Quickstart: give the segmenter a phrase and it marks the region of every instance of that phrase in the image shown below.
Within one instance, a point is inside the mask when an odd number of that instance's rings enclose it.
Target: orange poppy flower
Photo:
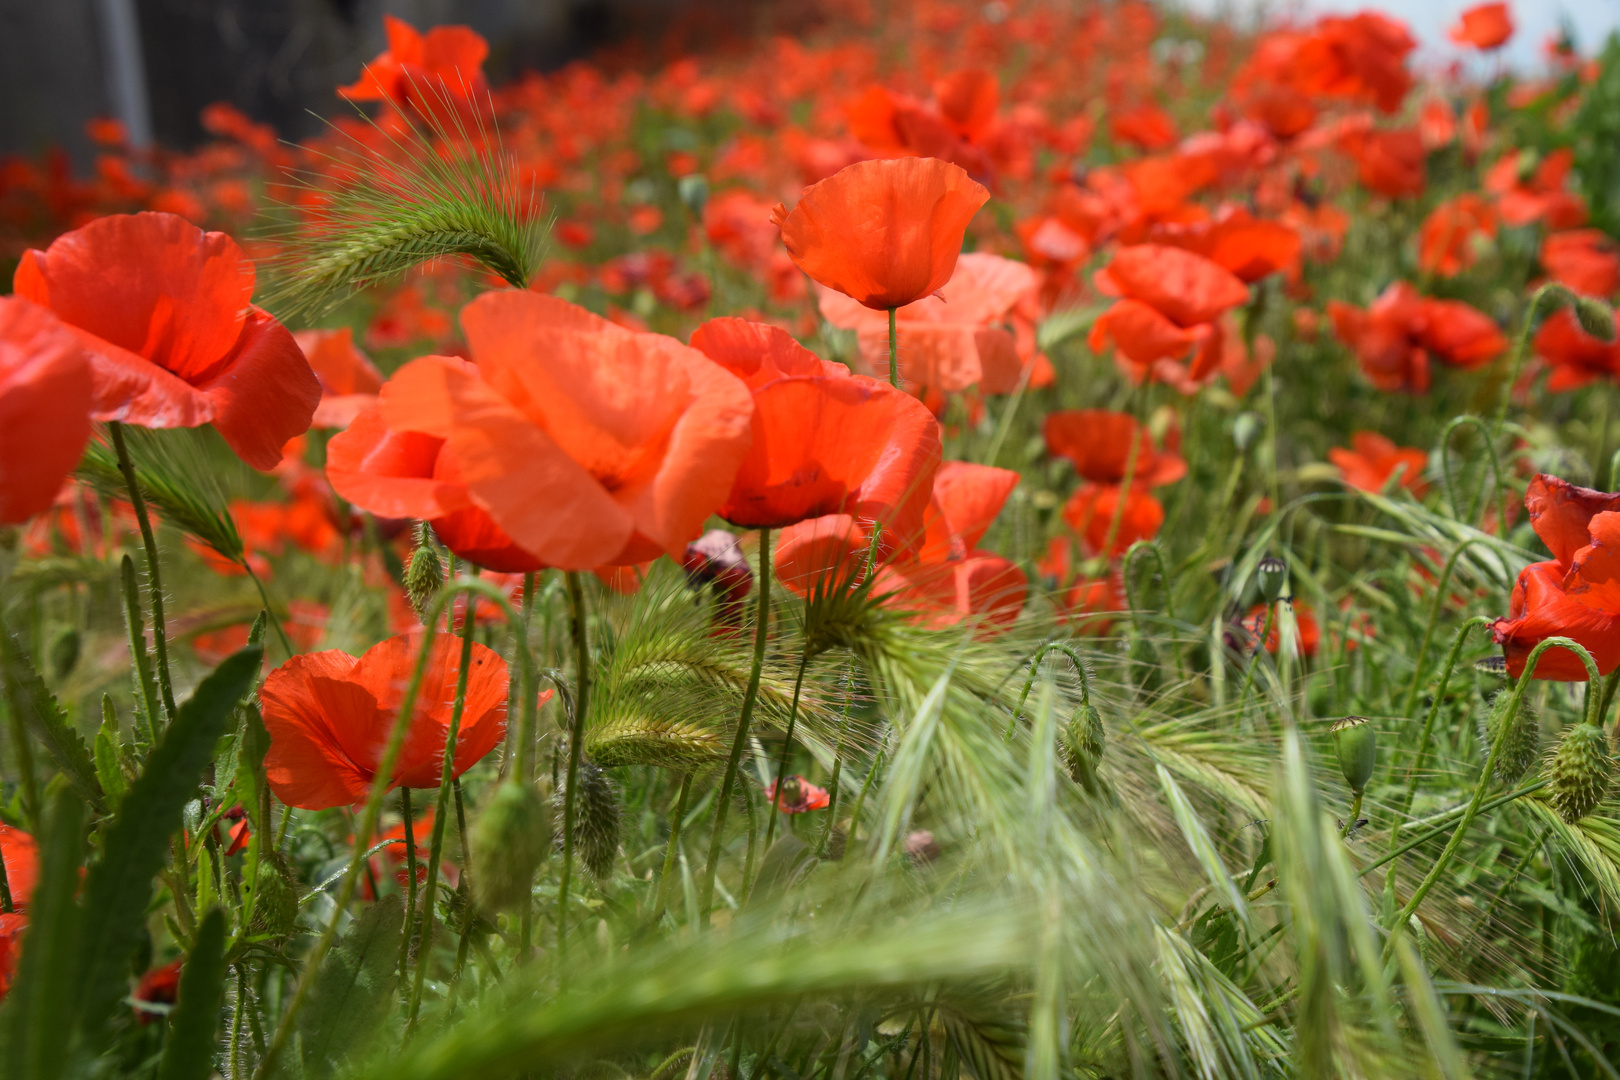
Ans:
[[[1223,313],[1248,301],[1249,290],[1237,276],[1208,258],[1178,247],[1149,243],[1120,248],[1109,265],[1095,276],[1100,291],[1121,298],[1095,321],[1088,340],[1093,350],[1100,352],[1112,341],[1122,368],[1138,383],[1151,376],[1170,382],[1201,379],[1218,363],[1218,330],[1214,324]],[[1183,373],[1160,371],[1160,361],[1174,361],[1175,365],[1196,351]]]
[[[771,215],[794,262],[811,278],[873,309],[899,308],[938,291],[952,278],[968,221],[989,198],[989,192],[958,166],[935,158],[900,158],[855,163],[807,189],[791,213],[780,203]]]
[[[1276,654],[1280,647],[1280,626],[1274,612],[1268,616],[1266,605],[1256,605],[1243,621],[1243,628],[1247,633],[1251,642],[1257,640],[1263,626],[1266,630],[1265,648],[1269,653]],[[1311,609],[1302,603],[1292,602],[1299,638],[1300,655],[1313,658],[1317,653],[1320,643],[1320,628]]]
[[[1462,12],[1457,23],[1448,28],[1447,34],[1452,41],[1483,51],[1493,50],[1505,44],[1512,36],[1515,29],[1508,4],[1504,2],[1491,2],[1477,5]]]
[[[874,378],[848,375],[842,366],[822,361],[779,328],[735,318],[719,318],[703,324],[693,335],[692,346],[744,381],[753,394],[752,442],[719,515],[739,526],[778,528],[828,514],[849,514],[868,524],[883,524],[880,546],[885,554],[901,550],[920,528],[941,446],[938,423],[917,399]]]
[[[382,389],[382,416],[390,430],[445,440],[440,452],[471,500],[518,546],[552,567],[575,570],[642,562],[667,552],[678,559],[712,513],[724,503],[749,447],[753,401],[746,384],[700,352],[663,335],[626,330],[565,301],[525,291],[488,292],[463,308],[461,319],[474,363],[425,356],[403,367]]]
[[[1049,414],[1043,424],[1048,453],[1072,460],[1078,474],[1087,481],[1112,484],[1124,483],[1133,439],[1137,444],[1132,483],[1153,487],[1175,482],[1187,474],[1187,464],[1175,451],[1158,451],[1145,427],[1129,414],[1104,410],[1066,410]]]
[[[764,798],[783,813],[794,814],[823,809],[830,805],[830,795],[827,790],[810,783],[803,776],[795,774],[784,779],[780,801],[777,802],[776,782],[765,785]]]
[[[784,528],[777,539],[773,559],[773,574],[788,590],[801,597],[806,597],[819,588],[839,588],[858,583],[865,578],[870,546],[869,534],[859,521],[847,514],[833,514],[808,519]]]
[[[1497,217],[1494,207],[1479,194],[1465,193],[1438,205],[1424,221],[1419,234],[1419,266],[1426,272],[1452,277],[1475,264],[1482,238],[1494,238],[1497,231]]]
[[[1580,294],[1605,298],[1620,290],[1620,249],[1607,234],[1595,229],[1577,229],[1548,234],[1543,240],[1538,259],[1553,279]]]
[[[18,828],[0,824],[0,857],[3,861],[13,905],[16,911],[26,913],[37,880],[38,860],[36,843],[30,834]]]
[[[17,524],[51,507],[63,483],[77,463],[90,436],[91,374],[88,358],[75,335],[45,309],[18,297],[0,297],[0,525]]]
[[[277,797],[288,804],[312,810],[351,805],[366,799],[422,644],[418,635],[401,635],[379,642],[358,659],[338,649],[297,655],[268,675],[260,690],[263,719],[272,740],[265,761],[267,779]],[[388,786],[438,787],[459,670],[462,643],[440,634],[435,639],[404,745]],[[459,775],[485,756],[504,736],[509,685],[505,661],[492,650],[474,642],[464,709],[456,745],[455,774]]]
[[[1538,329],[1533,340],[1534,352],[1552,367],[1552,373],[1547,385],[1548,390],[1559,393],[1582,388],[1601,378],[1620,379],[1620,341],[1606,342],[1586,333],[1571,310],[1563,308],[1546,318]]]
[[[1524,502],[1533,528],[1552,553],[1552,559],[1531,564],[1522,571],[1510,595],[1509,614],[1491,625],[1493,637],[1502,647],[1510,676],[1521,677],[1529,652],[1546,637],[1566,636],[1586,647],[1604,676],[1620,663],[1620,525],[1620,494],[1582,488],[1540,473],[1530,483]],[[1590,675],[1580,659],[1566,650],[1554,648],[1541,655],[1534,677],[1564,681],[1586,681]]]
[[[1063,508],[1063,518],[1077,538],[1088,556],[1104,555],[1110,558],[1120,555],[1138,540],[1150,540],[1157,536],[1166,516],[1161,503],[1144,489],[1134,484],[1127,492],[1115,484],[1085,483],[1073,494]],[[1117,513],[1120,520],[1111,545],[1107,542]],[[1119,509],[1122,498],[1125,508]]]
[[[906,386],[950,393],[986,383],[1002,384],[1001,369],[1010,365],[1014,384],[1024,363],[1017,338],[1004,327],[1007,322],[1026,321],[1040,282],[1034,270],[1026,264],[992,254],[975,252],[962,255],[949,282],[936,293],[895,310],[895,327],[901,373]],[[823,317],[833,326],[856,331],[861,359],[869,372],[886,371],[888,360],[888,321],[884,313],[867,308],[833,289],[819,288],[818,303]]]
[[[1343,481],[1352,488],[1374,493],[1381,492],[1398,469],[1404,469],[1399,485],[1421,498],[1428,488],[1422,477],[1428,463],[1428,453],[1422,449],[1398,447],[1393,441],[1375,432],[1358,431],[1351,435],[1351,448],[1334,447],[1329,449],[1328,457],[1339,470]]]
[[[1354,351],[1363,374],[1378,390],[1426,393],[1430,384],[1430,357],[1463,370],[1475,369],[1502,354],[1508,341],[1492,319],[1465,303],[1424,298],[1407,282],[1394,282],[1365,310],[1335,300],[1326,306],[1337,336]]]
[[[293,335],[320,384],[321,396],[312,420],[312,428],[346,428],[360,410],[375,402],[384,378],[367,357],[354,345],[352,327],[343,327],[338,329],[301,331]]]
[[[1148,230],[1152,242],[1183,248],[1201,255],[1229,271],[1242,281],[1251,284],[1277,272],[1282,272],[1292,277],[1298,274],[1302,240],[1297,230],[1281,222],[1258,219],[1242,208],[1226,208],[1214,219],[1194,223],[1161,225]]]
[[[338,88],[338,93],[349,101],[385,101],[400,109],[409,105],[424,113],[436,113],[437,94],[464,100],[483,92],[486,86],[481,68],[489,49],[484,38],[466,26],[452,25],[433,27],[424,34],[402,20],[386,14],[383,18],[389,47],[366,65],[356,83]]]
[[[409,518],[429,521],[440,541],[457,556],[490,570],[520,574],[545,568],[543,561],[517,545],[471,497],[452,457],[444,451],[445,439],[410,431],[390,430],[379,402],[360,411],[345,430],[332,438],[327,447],[327,477],[334,491],[354,505],[385,518]],[[461,363],[447,357],[446,363]]]
[[[256,274],[252,263],[228,235],[204,231],[172,214],[144,213],[104,217],[56,238],[45,251],[25,251],[15,273],[16,294],[48,308],[75,330],[89,356],[93,383],[92,418],[155,428],[213,425],[245,462],[266,471],[280,462],[284,443],[307,430],[320,396],[320,385],[291,334],[273,317],[250,303]]]

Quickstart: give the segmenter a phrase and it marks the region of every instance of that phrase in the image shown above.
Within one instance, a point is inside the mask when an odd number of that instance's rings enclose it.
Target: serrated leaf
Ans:
[[[398,943],[405,915],[399,895],[390,895],[370,908],[348,928],[338,946],[328,954],[312,986],[309,1003],[299,1016],[305,1078],[331,1076],[347,1056],[366,1045],[391,1008],[398,958]]]
[[[90,752],[79,733],[73,729],[20,643],[8,632],[0,632],[0,672],[9,706],[22,720],[28,731],[41,743],[78,794],[99,813],[105,811],[105,801]]]
[[[7,1076],[52,1080],[62,1073],[70,1043],[72,1009],[77,998],[73,959],[79,947],[82,912],[73,901],[83,854],[83,804],[71,790],[58,788],[47,813],[41,842],[38,875],[30,906],[30,918],[14,984],[0,1011],[0,1037],[4,1040],[2,1073]]]
[[[207,914],[198,930],[196,941],[182,968],[178,1002],[173,1014],[158,1073],[158,1080],[206,1080],[211,1075],[217,1046],[217,1029],[223,1001],[225,969],[225,919],[222,911],[216,907]]]
[[[83,909],[96,915],[86,926],[78,966],[82,982],[80,997],[86,1028],[96,1028],[108,1018],[126,990],[125,970],[141,930],[155,875],[163,865],[171,835],[180,827],[185,804],[195,797],[199,780],[236,705],[250,689],[262,659],[262,649],[247,647],[224,660],[177,710],[174,719],[148,757],[141,774],[130,787],[119,810],[105,831],[105,857],[88,874],[83,892]]]

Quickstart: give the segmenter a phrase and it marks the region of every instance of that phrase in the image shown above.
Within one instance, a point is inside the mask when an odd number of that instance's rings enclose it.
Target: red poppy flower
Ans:
[[[1508,4],[1503,2],[1492,2],[1477,5],[1462,12],[1458,21],[1448,29],[1447,34],[1455,42],[1484,51],[1494,50],[1507,42],[1515,31]]]
[[[694,347],[746,382],[753,395],[752,443],[719,516],[740,526],[780,528],[814,517],[843,513],[884,525],[880,545],[884,554],[901,550],[920,527],[940,449],[939,425],[918,400],[878,379],[844,374],[841,366],[824,363],[778,328],[731,317],[706,322],[691,338]]]
[[[1134,485],[1125,493],[1119,485],[1086,483],[1073,494],[1063,508],[1063,517],[1089,556],[1105,555],[1112,558],[1122,553],[1138,540],[1151,540],[1157,535],[1166,517],[1161,503],[1142,487]],[[1117,514],[1119,523],[1111,545],[1107,541]],[[1122,498],[1125,508],[1119,509]]]
[[[1481,238],[1494,238],[1497,231],[1497,216],[1493,206],[1478,194],[1466,193],[1438,205],[1426,218],[1419,232],[1419,265],[1426,272],[1452,276],[1472,266],[1477,258]]]
[[[17,524],[52,505],[64,481],[77,463],[90,436],[91,374],[88,359],[76,336],[48,311],[22,298],[0,297],[0,525]]]
[[[397,821],[389,827],[377,833],[373,844],[386,844],[379,852],[368,860],[369,873],[360,879],[361,896],[368,901],[377,899],[371,887],[371,878],[383,879],[391,876],[402,893],[407,890],[410,876],[403,821]],[[435,816],[434,810],[430,807],[412,821],[412,840],[417,852],[416,880],[419,887],[427,881],[427,854]],[[459,867],[443,858],[440,865],[441,872],[453,889],[459,878]],[[348,841],[352,844],[355,840],[351,834]]]
[[[541,560],[516,544],[472,498],[443,439],[410,431],[392,431],[388,426],[380,403],[360,411],[346,429],[328,442],[326,475],[334,490],[352,504],[382,517],[428,520],[440,541],[458,556],[492,571],[524,573],[545,568]],[[445,363],[462,363],[446,357]]]
[[[474,364],[427,356],[404,366],[382,389],[382,416],[389,430],[445,440],[438,452],[473,505],[482,509],[515,544],[550,566],[578,570],[643,562],[665,552],[679,557],[726,498],[749,447],[753,400],[743,382],[698,351],[661,335],[626,330],[571,304],[530,291],[488,292],[464,307],[461,319]]]
[[[1507,153],[1486,171],[1484,188],[1497,196],[1499,211],[1504,224],[1515,228],[1541,220],[1552,230],[1568,230],[1582,225],[1586,219],[1586,206],[1580,196],[1566,190],[1566,182],[1574,164],[1573,150],[1567,147],[1553,151],[1542,158],[1517,150]]]
[[[1114,140],[1151,152],[1167,149],[1176,143],[1178,136],[1174,120],[1161,108],[1150,103],[1144,103],[1129,109],[1114,112],[1110,118],[1110,132]]]
[[[1115,624],[1112,616],[1127,610],[1121,582],[1115,576],[1109,575],[1099,579],[1075,581],[1063,594],[1061,607],[1064,621],[1077,632],[1093,636],[1106,636]],[[1068,544],[1067,538],[1059,538],[1063,543]]]
[[[166,1006],[172,1006],[178,1003],[182,964],[181,959],[177,959],[148,971],[140,978],[133,996],[137,1003]],[[164,1011],[146,1009],[137,1004],[134,1008],[135,1017],[143,1025],[162,1020]]]
[[[1463,302],[1425,299],[1407,282],[1394,282],[1365,310],[1334,300],[1326,306],[1337,336],[1355,352],[1361,371],[1374,386],[1384,391],[1426,392],[1430,384],[1429,358],[1466,370],[1483,365],[1504,352],[1508,342],[1492,319]]]
[[[465,101],[486,89],[481,67],[489,52],[486,39],[464,25],[437,26],[424,34],[398,18],[385,14],[383,18],[389,47],[367,64],[355,84],[338,88],[338,94],[351,101],[385,101],[401,109],[408,104],[423,113],[437,113],[438,94]]]
[[[1563,307],[1544,320],[1534,336],[1533,345],[1536,354],[1551,366],[1553,372],[1546,387],[1553,392],[1566,392],[1585,387],[1600,378],[1620,379],[1620,340],[1607,342],[1586,333],[1571,310]]]
[[[777,794],[775,780],[765,786],[764,797],[784,813],[794,814],[824,809],[830,804],[830,796],[827,790],[810,783],[801,776],[796,774],[788,777],[783,781],[780,802],[776,802]]]
[[[35,841],[29,833],[17,828],[0,824],[0,854],[3,858],[8,887],[15,911],[26,913],[37,879],[38,858]]]
[[[1503,648],[1510,676],[1521,677],[1529,651],[1548,636],[1567,636],[1587,648],[1604,676],[1620,664],[1620,535],[1620,493],[1605,493],[1572,485],[1555,477],[1539,474],[1530,483],[1524,502],[1533,528],[1552,553],[1552,559],[1531,564],[1522,571],[1511,594],[1508,616],[1491,624],[1493,637]],[[1554,648],[1541,655],[1534,677],[1565,681],[1584,681],[1590,676],[1581,659],[1566,650]]]
[[[868,307],[885,310],[909,304],[941,289],[952,277],[968,223],[990,195],[960,167],[935,158],[902,158],[855,163],[806,190],[791,213],[780,203],[772,214],[791,257],[810,278],[849,296]]]
[[[1158,451],[1145,427],[1129,414],[1104,410],[1066,410],[1049,414],[1043,424],[1048,453],[1072,460],[1078,474],[1087,481],[1112,484],[1124,483],[1133,440],[1136,444],[1136,456],[1133,469],[1133,483],[1154,487],[1174,482],[1186,475],[1187,464],[1175,451]]]
[[[1302,242],[1298,230],[1281,222],[1258,219],[1242,208],[1226,208],[1215,218],[1200,222],[1163,224],[1150,229],[1149,237],[1154,242],[1183,248],[1201,255],[1229,271],[1245,283],[1253,283],[1279,271],[1292,277],[1298,273]]]
[[[321,396],[313,417],[312,427],[345,429],[360,410],[375,402],[384,378],[371,362],[353,343],[353,332],[349,326],[333,330],[314,330],[295,333],[294,337],[320,384]]]
[[[286,804],[312,809],[351,805],[367,797],[422,643],[418,635],[402,635],[379,642],[358,659],[337,649],[295,656],[267,676],[260,691],[263,718],[272,740],[266,759],[266,775],[273,791]],[[438,786],[463,643],[439,634],[434,641],[406,740],[388,785],[423,788]],[[459,775],[486,755],[504,736],[508,687],[507,665],[495,651],[474,642],[465,705],[456,746],[455,773]]]
[[[13,979],[20,954],[23,936],[28,924],[28,917],[20,913],[0,914],[0,1001],[3,1001],[9,990]]]
[[[1265,649],[1272,654],[1276,654],[1280,647],[1280,624],[1275,612],[1268,614],[1266,605],[1256,605],[1242,623],[1251,643],[1257,639],[1263,625],[1266,629]],[[1317,653],[1320,643],[1320,628],[1311,609],[1305,604],[1289,601],[1292,605],[1298,631],[1300,655],[1313,658]]]
[[[228,235],[204,231],[173,214],[145,213],[104,217],[56,238],[46,251],[25,251],[15,273],[15,293],[49,309],[75,330],[89,355],[93,384],[92,417],[154,428],[192,427],[211,422],[244,462],[266,471],[280,461],[284,443],[307,430],[320,395],[320,386],[292,335],[272,316],[251,304],[255,275],[253,264]]]
[[[1119,249],[1108,266],[1097,274],[1096,283],[1101,291],[1121,298],[1094,323],[1089,339],[1092,350],[1101,352],[1111,340],[1126,371],[1138,382],[1150,376],[1160,361],[1180,361],[1197,348],[1186,375],[1194,380],[1208,373],[1218,361],[1216,320],[1225,312],[1248,301],[1249,290],[1237,276],[1213,261],[1190,251],[1161,244],[1140,244]]]
[[[1340,147],[1356,161],[1358,181],[1368,189],[1391,198],[1421,195],[1424,188],[1426,151],[1421,134],[1417,129],[1381,130],[1353,128],[1340,137]]]
[[[1375,432],[1358,431],[1351,435],[1352,449],[1337,447],[1328,449],[1328,457],[1339,470],[1344,482],[1351,487],[1373,493],[1381,492],[1398,469],[1404,469],[1399,485],[1421,498],[1428,488],[1422,477],[1428,463],[1428,453],[1422,449],[1398,447],[1393,441]]]
[[[1577,293],[1604,298],[1612,296],[1620,287],[1620,249],[1608,235],[1597,229],[1576,229],[1548,234],[1542,243],[1538,259],[1551,277]]]
[[[1298,46],[1292,58],[1294,85],[1306,93],[1352,101],[1368,101],[1387,114],[1398,110],[1412,84],[1412,77],[1405,67],[1405,58],[1417,45],[1405,23],[1377,11],[1363,11],[1350,16],[1324,16]]]
[[[783,529],[776,543],[773,560],[773,574],[788,590],[803,598],[819,588],[835,588],[857,583],[864,579],[870,546],[870,537],[859,521],[847,514],[835,514],[808,519]]]

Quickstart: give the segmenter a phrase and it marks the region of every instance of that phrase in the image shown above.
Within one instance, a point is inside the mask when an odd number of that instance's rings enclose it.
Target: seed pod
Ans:
[[[587,870],[596,878],[605,878],[610,872],[619,847],[620,833],[620,810],[617,791],[611,779],[597,763],[581,759],[578,772],[578,793],[575,804],[574,850]],[[563,820],[566,795],[565,779],[553,796],[555,814]],[[558,846],[563,841],[559,831]]]
[[[61,679],[70,674],[76,665],[80,655],[82,638],[78,629],[71,626],[61,628],[52,641],[49,650],[50,664],[56,678]]]
[[[706,177],[698,172],[680,178],[677,184],[678,196],[695,218],[701,218],[709,198],[710,186]]]
[[[1566,823],[1573,824],[1590,814],[1601,802],[1608,790],[1614,772],[1614,761],[1606,732],[1598,725],[1582,722],[1566,729],[1547,770],[1549,781],[1549,801]]]
[[[1527,699],[1521,701],[1515,715],[1508,714],[1514,696],[1511,689],[1503,688],[1493,695],[1487,712],[1479,718],[1478,728],[1483,752],[1487,757],[1504,723],[1510,725],[1495,767],[1494,776],[1498,783],[1509,785],[1520,779],[1535,762],[1540,746],[1540,726],[1537,712]]]
[[[1288,566],[1284,560],[1275,556],[1268,556],[1260,560],[1256,572],[1256,579],[1259,592],[1267,604],[1274,603],[1283,595],[1288,583]]]
[[[1353,794],[1361,795],[1373,773],[1376,762],[1377,740],[1376,729],[1366,717],[1350,716],[1336,722],[1331,727],[1337,759],[1343,774]]]
[[[532,785],[508,781],[498,786],[473,827],[471,839],[472,878],[480,907],[492,912],[516,907],[528,897],[535,872],[551,845],[551,813]]]
[[[1605,342],[1613,342],[1616,334],[1615,318],[1612,309],[1601,299],[1584,295],[1575,295],[1574,306],[1578,322],[1586,333]]]
[[[425,618],[428,606],[444,583],[444,566],[431,536],[430,528],[424,523],[419,528],[416,546],[413,550],[405,578],[405,591],[412,606],[419,618]]]
[[[262,854],[256,885],[259,895],[254,905],[252,927],[255,932],[269,935],[273,939],[283,939],[295,930],[298,911],[298,889],[286,860],[267,843]]]

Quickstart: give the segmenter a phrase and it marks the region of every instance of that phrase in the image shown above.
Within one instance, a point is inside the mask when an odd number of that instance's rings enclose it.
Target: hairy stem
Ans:
[[[417,891],[418,863],[414,832],[413,814],[409,787],[400,786],[399,791],[407,869],[405,912],[405,917],[402,923],[398,967],[398,973],[402,991],[409,972],[409,947],[414,934],[412,915],[415,909]],[[376,884],[373,880],[373,895],[376,896]]]
[[[567,900],[572,870],[577,799],[577,782],[589,696],[590,675],[585,602],[579,572],[569,571],[567,581],[571,629],[575,648],[576,690],[570,736],[569,755],[564,801],[563,860],[558,887],[557,934],[559,961],[566,961]]]
[[[131,503],[134,509],[142,538],[148,567],[148,591],[153,620],[153,643],[157,666],[157,679],[167,718],[174,716],[175,708],[168,657],[165,615],[157,544],[151,525],[144,498],[138,484],[133,463],[128,450],[121,423],[113,420],[108,426]]]

